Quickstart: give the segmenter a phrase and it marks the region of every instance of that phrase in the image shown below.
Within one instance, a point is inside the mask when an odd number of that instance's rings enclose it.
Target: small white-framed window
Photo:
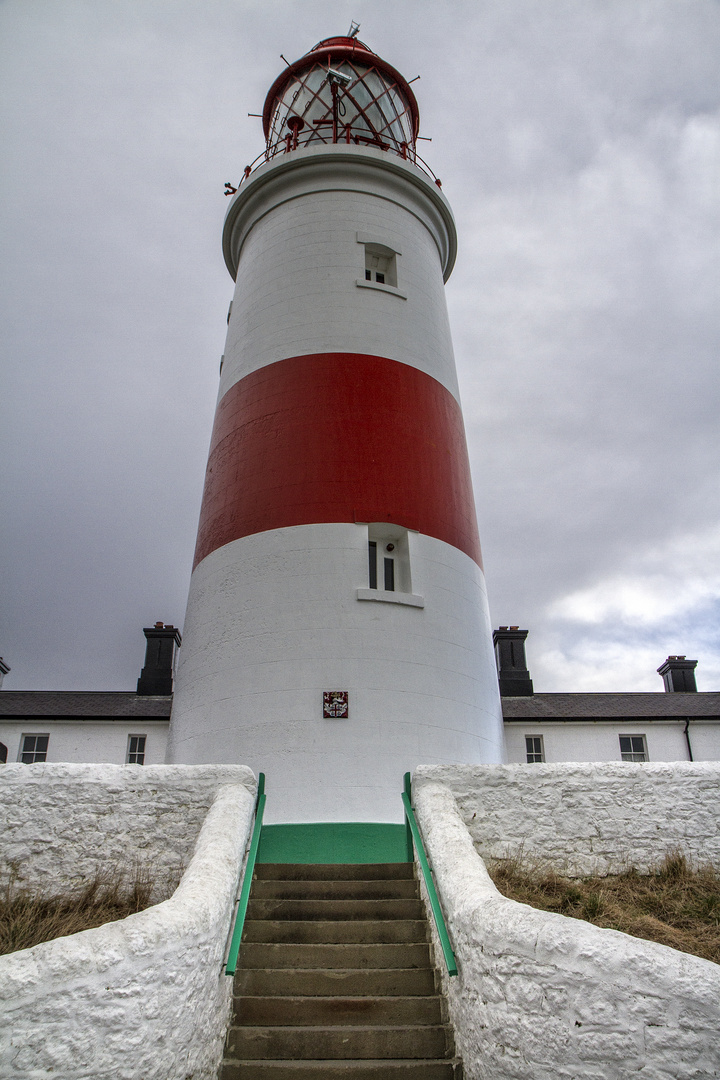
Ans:
[[[525,735],[526,755],[526,759],[527,763],[540,763],[545,762],[543,738],[541,735]]]
[[[362,246],[364,254],[363,278],[356,281],[358,286],[385,291],[406,299],[406,295],[398,290],[398,260],[401,255],[399,251],[375,238],[358,232],[356,236],[358,244]]]
[[[8,748],[4,743],[0,742],[0,764],[4,764],[7,763],[8,753]]]
[[[396,254],[391,249],[372,244],[365,244],[365,280],[397,288],[397,265]]]
[[[619,737],[621,760],[629,762],[648,762],[646,735],[620,735]]]
[[[128,746],[126,759],[126,763],[144,765],[145,759],[146,735],[130,735],[128,738]]]
[[[407,530],[381,526],[369,526],[368,535],[368,587],[386,592],[412,593]]]
[[[41,762],[45,762],[47,759],[49,740],[49,734],[24,734],[21,743],[20,761],[27,764]]]
[[[385,523],[368,524],[368,541],[367,588],[357,589],[357,599],[362,600],[373,600],[403,604],[415,607],[424,607],[424,598],[412,593],[408,530]]]

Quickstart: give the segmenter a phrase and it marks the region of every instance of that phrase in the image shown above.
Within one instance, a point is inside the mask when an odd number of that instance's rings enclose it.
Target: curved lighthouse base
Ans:
[[[384,525],[404,549],[405,575],[394,592],[368,588],[368,536],[374,526],[340,523],[289,527],[256,534],[228,543],[204,558],[193,574],[172,716],[168,761],[188,763],[242,763],[267,775],[269,822],[400,821],[402,775],[422,763],[489,763],[503,761],[502,721],[483,574],[472,558],[442,540]],[[332,690],[348,693],[348,717],[323,717],[323,694]]]

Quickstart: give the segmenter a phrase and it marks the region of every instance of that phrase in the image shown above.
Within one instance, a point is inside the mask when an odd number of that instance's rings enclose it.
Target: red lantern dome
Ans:
[[[374,147],[395,152],[406,158],[414,158],[419,119],[417,102],[409,85],[402,75],[355,37],[332,37],[319,42],[310,52],[289,66],[272,85],[265,101],[263,123],[267,144],[266,157],[270,158],[301,146],[341,143]]]

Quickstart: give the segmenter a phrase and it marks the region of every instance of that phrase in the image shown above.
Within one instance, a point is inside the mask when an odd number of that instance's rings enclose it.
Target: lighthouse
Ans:
[[[223,228],[223,256],[236,285],[231,304],[170,728],[168,761],[180,763],[242,763],[266,774],[269,792],[266,820],[280,822],[399,822],[401,774],[421,763],[487,763],[503,761],[502,719],[473,494],[444,289],[454,263],[457,240],[452,211],[438,181],[417,155],[418,105],[405,78],[354,36],[326,38],[280,74],[268,92],[263,114],[266,148],[232,196]]]

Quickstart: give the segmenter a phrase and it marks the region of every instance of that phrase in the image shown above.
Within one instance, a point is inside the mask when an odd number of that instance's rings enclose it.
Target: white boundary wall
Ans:
[[[12,764],[0,767],[0,883],[13,867],[18,883],[55,892],[90,880],[98,870],[111,873],[119,867],[131,874],[136,866],[149,869],[161,888],[168,879],[178,881],[191,856],[204,819],[221,783],[255,784],[250,770],[243,766],[159,766],[62,764]]]
[[[417,771],[413,784],[414,804],[458,961],[459,976],[448,979],[436,944],[436,951],[466,1080],[626,1080],[640,1074],[648,1080],[695,1080],[720,1076],[720,966],[657,944],[530,907],[505,898],[495,888],[476,849],[449,787],[432,779],[438,770],[428,766]]]
[[[177,846],[183,802],[189,805],[187,841],[194,852],[177,890],[169,900],[122,920],[0,957],[0,1076],[5,1080],[181,1080],[215,1080],[222,1054],[231,1003],[232,980],[224,976],[223,961],[242,863],[253,819],[255,780],[250,770],[240,766],[142,768],[103,766],[23,766],[29,791],[40,792],[44,772],[47,787],[59,802],[55,817],[73,816],[73,796],[84,787],[88,805],[76,815],[80,822],[90,811],[90,791],[94,791],[101,809],[103,781],[109,799],[115,799],[116,813],[106,816],[106,823],[122,828],[131,815],[116,812],[121,802],[131,811],[131,793],[136,793],[141,809],[145,796],[172,792],[174,773],[178,818],[170,817],[171,845]],[[205,800],[210,806],[197,836],[195,809]],[[160,826],[154,832],[153,853],[160,857],[164,843]],[[56,852],[60,855],[66,843],[63,830],[56,830]],[[13,776],[12,786],[17,795],[21,786]],[[67,776],[70,768],[76,773],[74,785]]]
[[[578,875],[615,873],[630,865],[642,870],[659,861],[668,852],[679,847],[697,861],[720,865],[720,762],[637,764],[604,762],[595,763],[421,766],[416,775],[438,781],[450,789],[479,853],[485,858],[501,858],[519,851],[547,860],[562,872]]]

